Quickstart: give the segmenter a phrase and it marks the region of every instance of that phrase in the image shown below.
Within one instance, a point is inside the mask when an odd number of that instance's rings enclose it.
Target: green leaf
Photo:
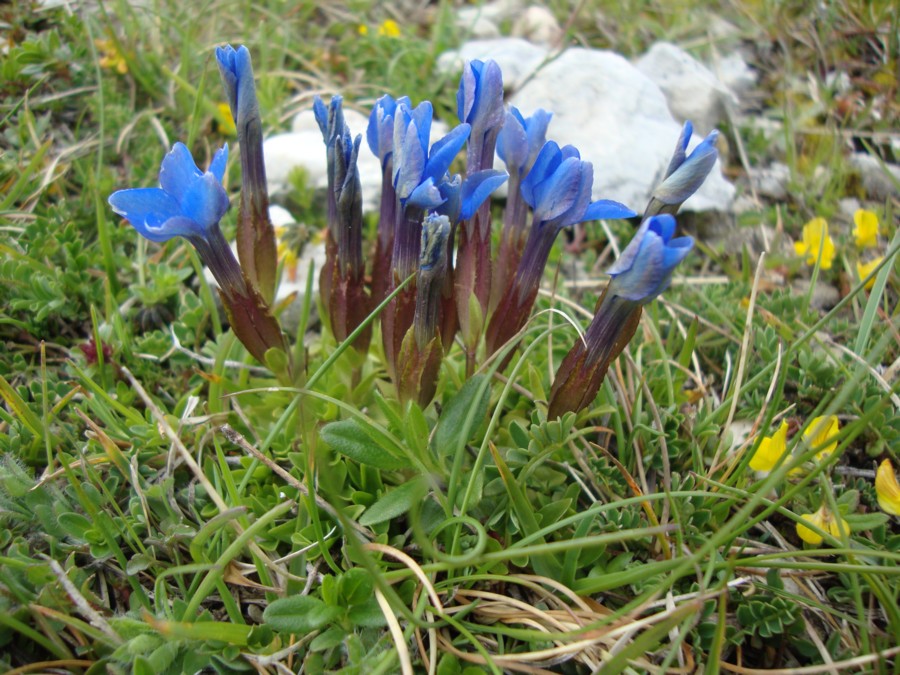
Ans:
[[[346,573],[341,576],[339,583],[339,592],[340,596],[348,606],[363,604],[372,597],[374,587],[374,583],[369,572],[365,569],[361,568],[351,568]]]
[[[286,633],[303,634],[320,629],[337,618],[341,613],[339,608],[327,606],[322,600],[311,596],[294,596],[273,601],[263,612],[263,620],[277,631]]]
[[[415,479],[387,492],[367,510],[359,520],[360,525],[367,526],[389,520],[407,512],[415,502],[423,498],[426,487],[422,479]]]
[[[65,532],[70,537],[76,541],[83,543],[89,541],[85,534],[93,528],[91,522],[84,516],[80,514],[71,512],[59,514],[57,521],[59,525]]]
[[[410,468],[410,463],[404,458],[393,455],[370,436],[355,418],[329,423],[321,429],[320,435],[322,439],[338,452],[360,463],[369,465],[384,470],[395,470]]]
[[[445,456],[455,452],[474,436],[478,426],[487,414],[489,402],[489,388],[487,387],[478,395],[486,375],[475,375],[465,383],[459,391],[447,404],[444,408],[438,423],[434,436],[433,446],[439,455]],[[464,424],[471,409],[475,409],[475,414],[472,419],[476,421],[470,428]]]
[[[347,634],[345,630],[338,626],[334,626],[317,636],[310,644],[310,650],[314,652],[327,650],[341,645]]]

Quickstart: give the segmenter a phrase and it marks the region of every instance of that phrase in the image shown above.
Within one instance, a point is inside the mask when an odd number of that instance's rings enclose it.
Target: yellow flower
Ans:
[[[783,421],[780,427],[772,436],[768,436],[763,439],[760,444],[749,463],[750,468],[755,471],[766,472],[770,472],[787,451],[786,444],[786,437],[788,426],[787,422]]]
[[[128,66],[122,55],[117,48],[115,41],[108,39],[95,39],[94,44],[101,52],[101,56],[99,60],[99,64],[101,68],[113,70],[124,76],[128,71]]]
[[[218,123],[218,128],[221,133],[226,136],[236,136],[236,127],[229,104],[224,102],[219,102],[216,107],[217,112],[215,116]]]
[[[816,455],[816,460],[820,461],[832,453],[833,453],[837,446],[837,442],[836,438],[840,429],[840,424],[838,418],[834,415],[815,417],[803,433],[804,438],[810,447],[819,449]]]
[[[364,36],[368,35],[368,26],[364,24],[360,24],[357,29],[358,34],[362,36]]]
[[[875,486],[878,504],[882,510],[889,514],[896,516],[900,516],[900,487],[893,466],[889,460],[885,459],[880,465],[876,473]]]
[[[815,514],[806,513],[801,515],[801,519],[810,523],[839,539],[844,535],[849,535],[849,525],[845,519],[839,516],[835,517],[823,504]],[[796,531],[801,540],[811,545],[818,546],[823,542],[823,538],[819,533],[800,523],[796,523]]]
[[[878,219],[875,213],[864,209],[858,209],[854,214],[854,222],[856,226],[853,232],[857,248],[871,248],[877,246]]]
[[[286,228],[282,226],[275,228],[277,240],[277,252],[278,258],[284,262],[284,272],[290,282],[297,282],[297,273],[298,257],[287,241],[283,238],[286,233]]]
[[[835,248],[833,240],[828,234],[828,227],[827,222],[824,218],[818,217],[807,222],[803,229],[802,241],[794,243],[796,253],[801,256],[806,256],[807,265],[815,265],[821,251],[821,269],[830,269],[835,255]]]
[[[391,19],[387,19],[379,26],[378,33],[379,36],[394,38],[400,37],[401,31],[397,22]]]
[[[856,264],[858,276],[861,281],[867,277],[882,261],[884,257],[880,256],[867,263],[862,263],[858,260]],[[876,277],[873,277],[866,282],[865,289],[869,290],[873,287]]]

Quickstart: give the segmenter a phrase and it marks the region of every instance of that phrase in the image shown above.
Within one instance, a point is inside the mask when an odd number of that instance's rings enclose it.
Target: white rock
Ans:
[[[299,112],[292,122],[292,131],[272,136],[264,141],[264,152],[267,177],[270,195],[283,190],[288,186],[288,177],[291,171],[299,167],[307,172],[311,186],[321,190],[327,187],[327,164],[326,151],[321,133],[312,110]],[[372,154],[365,139],[368,117],[356,111],[345,107],[344,116],[353,136],[363,135],[358,162],[363,201],[363,208],[365,212],[375,211],[379,208],[381,189],[381,168],[379,160]],[[432,142],[449,132],[447,125],[436,119],[432,124],[431,137]]]
[[[457,25],[465,29],[472,29],[479,20],[486,21],[496,25],[517,15],[523,10],[523,4],[521,0],[497,0],[477,6],[460,8],[457,12],[456,19]]]
[[[761,168],[751,168],[749,174],[758,195],[777,201],[783,200],[787,197],[790,178],[790,171],[788,166],[782,163],[774,162],[769,167]]]
[[[877,158],[865,153],[853,153],[849,159],[851,166],[859,172],[863,186],[869,199],[879,201],[883,201],[895,196],[900,196],[900,166],[889,164],[882,165]]]
[[[756,72],[750,68],[739,52],[734,52],[720,59],[715,66],[715,72],[722,85],[739,98],[756,86],[757,78]]]
[[[615,199],[639,212],[643,210],[651,192],[666,170],[682,126],[671,117],[664,95],[656,85],[620,55],[607,51],[572,48],[540,70],[510,101],[527,116],[540,107],[554,114],[547,136],[562,145],[571,144],[579,149],[583,158],[594,163],[594,198]],[[734,197],[734,187],[725,180],[718,162],[701,189],[684,205],[683,209],[698,211],[708,210],[727,211]],[[692,145],[700,141],[699,135],[695,135]]]
[[[515,37],[520,37],[539,44],[551,45],[557,42],[563,35],[563,31],[552,12],[542,6],[532,6],[525,9],[514,21],[511,33]]]
[[[501,37],[501,32],[497,24],[492,20],[482,14],[477,14],[473,18],[457,19],[457,25],[468,39],[491,39]],[[474,8],[465,8],[468,9],[476,9]]]
[[[519,38],[501,38],[493,40],[477,40],[464,43],[459,50],[444,53],[438,58],[437,65],[438,70],[444,73],[460,74],[465,61],[476,59],[483,60],[492,59],[498,63],[503,74],[504,89],[507,93],[518,89],[528,77],[535,73],[548,57],[549,51],[545,48]]]
[[[706,134],[715,127],[724,114],[724,106],[729,103],[737,103],[736,99],[711,71],[685,51],[671,43],[660,42],[653,45],[649,51],[636,62],[637,68],[660,87],[666,97],[671,113],[680,121],[691,120],[699,133]]]

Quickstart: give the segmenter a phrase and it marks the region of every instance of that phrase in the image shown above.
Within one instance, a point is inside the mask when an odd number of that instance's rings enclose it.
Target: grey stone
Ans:
[[[877,158],[865,153],[854,153],[849,158],[850,164],[860,175],[862,185],[869,199],[883,201],[892,197],[900,196],[900,166],[889,164],[882,165]]]
[[[555,44],[563,36],[563,31],[553,14],[546,7],[536,6],[530,6],[518,15],[513,24],[512,31],[513,36],[523,38],[535,43],[549,45]]]
[[[750,168],[749,176],[758,195],[777,201],[786,199],[788,192],[788,186],[790,179],[790,171],[788,166],[782,163],[774,162],[769,167],[759,168]]]
[[[688,120],[692,121],[699,132],[705,134],[712,130],[723,117],[726,105],[738,103],[734,96],[709,69],[680,47],[666,42],[660,42],[653,45],[649,51],[635,63],[641,72],[658,85],[665,95],[671,112],[675,118],[682,122]]]

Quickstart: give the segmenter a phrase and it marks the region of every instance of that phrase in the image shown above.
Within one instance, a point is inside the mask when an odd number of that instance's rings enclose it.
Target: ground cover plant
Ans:
[[[648,204],[618,205],[590,192],[592,166],[553,139],[552,121],[496,106],[497,76],[487,62],[447,76],[435,69],[436,57],[466,38],[450,4],[100,3],[77,8],[13,2],[0,10],[7,41],[3,58],[0,260],[0,663],[8,672],[621,672],[759,671],[788,668],[896,672],[899,664],[900,414],[896,194],[876,198],[846,157],[851,149],[896,163],[898,18],[891,3],[725,3],[714,12],[737,27],[760,77],[756,112],[731,120],[691,153],[675,138],[673,163]],[[614,48],[631,57],[662,37],[715,51],[710,9],[701,3],[604,3],[548,4],[566,30],[561,43]],[[280,199],[303,223],[272,237],[258,142],[304,108],[317,111],[331,189],[317,193],[300,174]],[[676,212],[718,155],[753,203],[723,235],[717,222]],[[327,263],[307,277],[295,327],[273,291],[309,239],[326,241]],[[379,157],[393,191],[372,216],[362,216],[354,162],[368,147]],[[758,198],[747,174],[774,159],[789,166],[789,189],[781,200]],[[373,111],[370,129],[345,129],[342,110]],[[568,283],[563,272],[576,259],[592,271],[589,285]],[[432,113],[452,129],[436,146],[425,142]],[[578,252],[555,239],[578,222],[586,241]],[[510,196],[492,204],[486,196],[505,180]],[[509,175],[490,169],[495,143]],[[747,234],[765,232],[764,256]]]

